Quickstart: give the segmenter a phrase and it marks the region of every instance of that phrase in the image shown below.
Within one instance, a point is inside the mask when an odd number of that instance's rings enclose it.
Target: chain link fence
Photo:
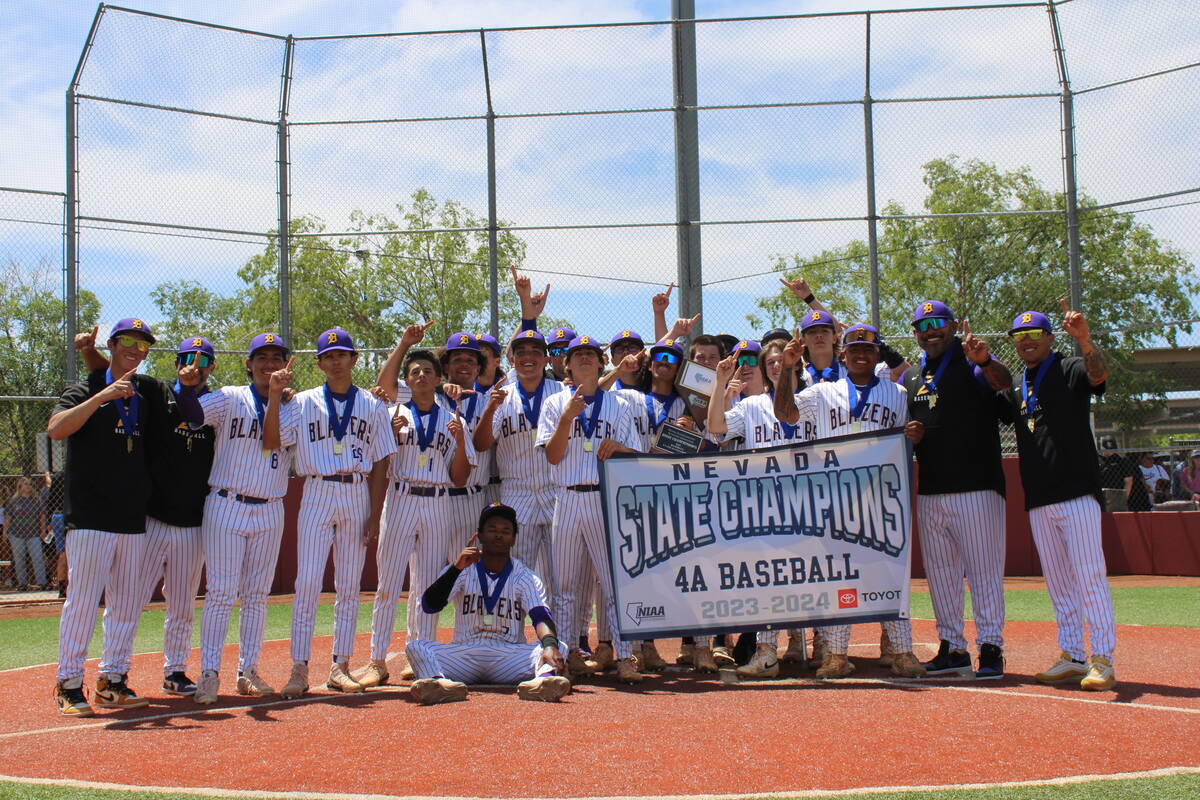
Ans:
[[[942,298],[1013,367],[1018,363],[1004,333],[1018,310],[1058,313],[1060,297],[1070,297],[1087,314],[1114,367],[1107,398],[1096,406],[1096,428],[1127,447],[1162,446],[1200,430],[1194,215],[1199,192],[1200,46],[1173,4],[1120,7],[1079,0],[956,8],[334,37],[295,37],[234,29],[101,5],[69,93],[68,270],[78,277],[71,331],[136,313],[154,322],[165,350],[187,335],[204,334],[219,345],[217,382],[240,379],[241,348],[258,330],[281,329],[300,352],[294,384],[303,389],[321,381],[310,350],[319,330],[344,325],[365,349],[359,372],[367,383],[407,324],[433,319],[428,340],[441,343],[453,331],[495,329],[503,341],[519,321],[509,267],[552,287],[546,317],[604,339],[623,327],[652,332],[650,297],[674,281],[671,316],[700,314],[704,331],[756,338],[772,326],[794,326],[805,306],[780,289],[778,277],[805,277],[823,303],[844,321],[875,320],[910,362],[919,357],[907,320],[914,304]],[[168,351],[150,365],[157,374],[171,370]],[[32,270],[32,253],[5,259]]]

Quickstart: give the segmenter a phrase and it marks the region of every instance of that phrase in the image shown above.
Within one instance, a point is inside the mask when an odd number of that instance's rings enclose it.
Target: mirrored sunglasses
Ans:
[[[563,346],[557,346],[553,347],[549,347],[547,352],[551,356],[561,356],[566,355],[567,347]]]
[[[843,341],[848,344],[858,342],[877,343],[879,339],[878,335],[873,331],[862,329],[848,331]]]
[[[656,362],[660,362],[668,364],[678,364],[681,358],[675,353],[668,351],[657,351],[652,355],[652,360]]]
[[[120,335],[114,338],[120,346],[127,347],[134,347],[143,353],[147,353],[150,348],[150,343],[142,339],[128,335]]]
[[[931,330],[937,330],[945,328],[948,324],[948,319],[937,317],[931,317],[920,320],[914,324],[914,328],[919,332],[925,332]]]
[[[205,353],[190,352],[181,354],[177,358],[177,363],[184,366],[195,364],[198,368],[203,369],[211,366],[214,360],[213,357]]]
[[[738,367],[748,366],[751,367],[756,367],[759,363],[759,359],[757,355],[752,354],[740,355],[736,362]]]
[[[1015,342],[1019,342],[1027,340],[1034,341],[1040,340],[1045,333],[1043,329],[1027,329],[1014,332],[1010,335]]]

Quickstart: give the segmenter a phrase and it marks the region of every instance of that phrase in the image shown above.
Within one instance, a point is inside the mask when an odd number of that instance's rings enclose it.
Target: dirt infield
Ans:
[[[338,696],[321,689],[297,701],[224,695],[220,704],[202,709],[186,699],[166,697],[158,687],[159,655],[136,656],[130,682],[153,700],[149,708],[131,712],[102,712],[92,719],[70,720],[57,716],[48,698],[54,669],[44,665],[0,672],[0,775],[188,788],[473,797],[552,797],[735,794],[902,785],[941,785],[1039,780],[1200,765],[1200,695],[1193,666],[1200,661],[1200,630],[1121,626],[1116,661],[1120,685],[1107,694],[1040,686],[1030,678],[1057,654],[1053,624],[1009,622],[1006,628],[1009,675],[1001,681],[894,681],[870,658],[878,653],[878,628],[857,625],[851,651],[860,668],[851,680],[816,682],[796,670],[785,680],[728,686],[713,677],[672,672],[631,690],[608,676],[580,686],[559,705],[520,702],[510,689],[479,689],[464,703],[423,708],[409,702],[404,687],[389,687],[362,695]],[[268,642],[260,670],[269,680],[282,685],[288,668],[287,642]],[[937,640],[932,621],[914,622],[918,656],[929,657]],[[315,644],[313,677],[328,663],[330,639]],[[229,648],[222,692],[232,692],[235,650]],[[659,647],[673,655],[675,641]]]

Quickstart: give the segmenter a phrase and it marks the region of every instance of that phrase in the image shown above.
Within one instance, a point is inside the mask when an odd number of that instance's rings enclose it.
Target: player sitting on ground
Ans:
[[[451,601],[455,606],[455,633],[451,644],[422,639],[410,642],[405,653],[418,678],[411,686],[411,696],[424,705],[463,700],[467,697],[467,683],[517,683],[520,699],[555,702],[570,691],[570,681],[559,673],[565,671],[565,651],[558,641],[543,582],[524,564],[510,556],[518,531],[515,509],[495,502],[482,511],[476,532],[453,565],[449,565],[421,597],[421,608],[427,614],[436,615]],[[540,642],[531,647],[524,637],[524,616],[531,618]]]

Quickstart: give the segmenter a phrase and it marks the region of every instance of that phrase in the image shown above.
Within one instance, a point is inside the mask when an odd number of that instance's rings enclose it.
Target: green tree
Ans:
[[[940,214],[975,212],[1030,212],[998,216],[884,220],[879,227],[880,318],[885,335],[890,333],[901,350],[916,355],[909,324],[914,303],[931,297],[947,302],[959,318],[970,318],[973,332],[996,334],[1007,331],[1013,315],[1022,310],[1038,310],[1059,318],[1058,299],[1067,293],[1069,271],[1065,224],[1062,215],[1031,212],[1065,209],[1065,195],[1045,189],[1024,169],[1003,173],[992,164],[950,156],[924,164],[925,212]],[[1131,215],[1103,210],[1080,215],[1083,306],[1097,341],[1109,352],[1112,372],[1104,402],[1097,408],[1128,430],[1139,427],[1164,401],[1170,386],[1154,372],[1130,370],[1134,350],[1161,338],[1174,347],[1179,328],[1163,324],[1195,316],[1193,297],[1200,286],[1193,264],[1177,249],[1163,241]],[[814,256],[777,256],[775,268],[790,278],[805,277],[835,314],[852,321],[869,318],[869,264],[866,243],[858,241]],[[796,324],[806,307],[785,290],[758,303],[772,325]],[[988,336],[993,349],[1010,364],[1015,360],[1006,336]],[[908,213],[894,201],[883,209],[885,216]],[[1096,206],[1095,199],[1080,194],[1080,207]],[[762,321],[753,315],[748,318],[758,328]]]

